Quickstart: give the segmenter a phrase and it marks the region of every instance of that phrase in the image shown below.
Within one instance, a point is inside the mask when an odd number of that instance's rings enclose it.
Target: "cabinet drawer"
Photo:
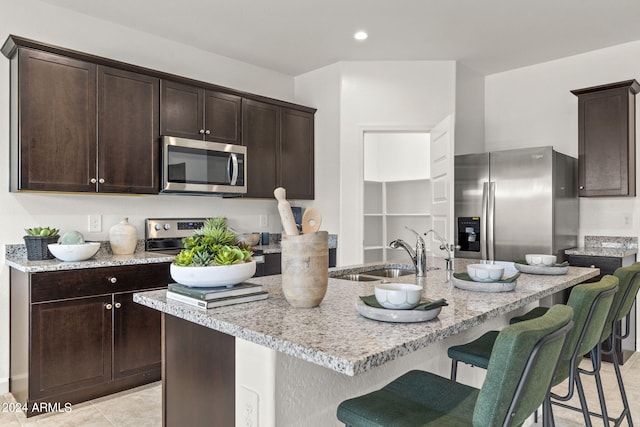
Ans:
[[[162,287],[166,286],[170,282],[169,263],[159,263],[155,264],[147,264],[62,271],[30,274],[31,298],[31,303],[69,298],[73,298],[112,293],[116,293]]]
[[[569,263],[572,265],[582,267],[589,267],[594,266],[600,269],[600,275],[613,274],[616,269],[622,266],[622,259],[618,257],[591,256],[581,255],[568,255]]]

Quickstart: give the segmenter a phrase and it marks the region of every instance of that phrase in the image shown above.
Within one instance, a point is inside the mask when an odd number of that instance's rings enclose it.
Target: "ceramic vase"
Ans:
[[[128,218],[124,218],[124,219],[110,228],[109,235],[109,240],[113,254],[118,255],[122,255],[133,254],[135,250],[137,242],[137,233],[136,228],[128,223]]]

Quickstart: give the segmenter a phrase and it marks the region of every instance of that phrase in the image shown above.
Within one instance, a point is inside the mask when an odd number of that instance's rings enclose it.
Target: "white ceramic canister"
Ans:
[[[109,240],[113,254],[122,255],[133,254],[135,250],[137,242],[137,232],[136,228],[128,223],[128,218],[124,218],[124,219],[110,228],[109,235]]]

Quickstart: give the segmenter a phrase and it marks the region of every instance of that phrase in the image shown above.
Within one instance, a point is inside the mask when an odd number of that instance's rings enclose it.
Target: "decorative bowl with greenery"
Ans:
[[[202,228],[196,230],[193,235],[183,239],[183,249],[175,258],[170,267],[171,276],[176,282],[188,286],[212,287],[219,286],[233,286],[255,275],[255,262],[252,257],[253,253],[248,245],[238,240],[238,236],[228,227],[226,217],[214,217],[206,220]]]

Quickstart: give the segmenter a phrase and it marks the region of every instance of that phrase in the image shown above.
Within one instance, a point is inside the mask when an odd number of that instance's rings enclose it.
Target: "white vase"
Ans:
[[[137,233],[136,228],[128,223],[128,218],[125,218],[120,222],[111,227],[109,233],[109,240],[113,254],[122,255],[133,254],[135,250],[137,242]]]

